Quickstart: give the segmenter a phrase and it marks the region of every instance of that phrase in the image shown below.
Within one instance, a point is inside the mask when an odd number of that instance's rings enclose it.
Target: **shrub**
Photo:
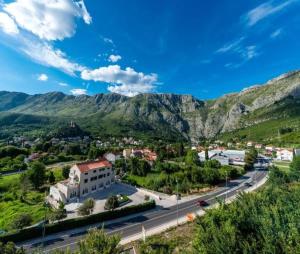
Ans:
[[[129,206],[116,210],[108,211],[100,213],[94,214],[88,216],[65,220],[51,224],[46,225],[45,230],[46,235],[60,232],[66,230],[77,228],[114,219],[149,210],[155,208],[155,201],[151,200],[142,204]],[[42,235],[42,227],[30,227],[32,228],[27,228],[8,234],[0,236],[0,241],[7,242],[11,241],[14,242],[19,242],[38,237]]]
[[[117,196],[114,196],[116,195],[110,197],[106,200],[104,208],[107,210],[113,210],[118,207],[119,207],[119,202]]]

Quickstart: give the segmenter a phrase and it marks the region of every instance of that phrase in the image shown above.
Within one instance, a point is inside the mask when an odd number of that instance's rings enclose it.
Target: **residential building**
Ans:
[[[74,201],[91,193],[102,190],[106,188],[111,186],[115,181],[115,177],[111,163],[104,159],[100,159],[102,160],[85,162],[76,164],[70,169],[69,178],[66,180],[59,182],[55,185],[50,187],[50,192],[48,197],[48,201],[55,207],[58,207],[60,202],[67,203],[71,201]]]
[[[250,142],[247,142],[247,147],[253,147],[254,143],[252,141],[248,141]]]
[[[127,159],[128,158],[131,156],[132,150],[133,149],[124,149],[123,152],[123,157]]]
[[[255,144],[255,148],[258,149],[262,149],[264,147],[263,144]]]
[[[116,161],[117,160],[121,158],[121,156],[117,154],[111,153],[105,153],[103,157],[110,162],[114,164]]]
[[[284,149],[278,149],[276,153],[276,159],[282,161],[292,161],[293,159],[294,154],[294,150],[292,149],[282,148]]]

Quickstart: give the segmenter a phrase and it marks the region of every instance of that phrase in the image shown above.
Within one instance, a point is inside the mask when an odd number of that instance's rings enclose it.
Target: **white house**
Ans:
[[[103,159],[96,161],[92,161],[76,164],[70,169],[69,178],[63,181],[59,182],[55,185],[50,187],[50,192],[48,198],[47,198],[51,205],[58,207],[60,202],[66,203],[70,202],[94,192],[99,191],[111,186],[115,181],[115,176],[112,168],[112,164],[108,161]]]
[[[103,157],[110,162],[114,164],[116,161],[117,160],[121,158],[121,156],[113,153],[105,153]]]
[[[282,148],[284,149],[278,149],[276,153],[276,158],[277,160],[286,161],[292,161],[293,159],[294,154],[294,150],[292,149],[288,149]]]

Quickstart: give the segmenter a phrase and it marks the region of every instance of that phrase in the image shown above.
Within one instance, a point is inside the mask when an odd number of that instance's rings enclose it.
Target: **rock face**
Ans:
[[[119,134],[133,133],[137,131],[142,134],[157,132],[157,136],[170,134],[182,136],[187,139],[196,140],[203,137],[210,138],[218,134],[254,124],[258,121],[264,121],[271,117],[265,113],[275,109],[277,104],[287,98],[292,99],[300,99],[300,71],[295,71],[280,76],[268,82],[264,85],[256,85],[237,93],[225,95],[213,101],[201,101],[190,95],[158,94],[141,94],[131,98],[117,94],[98,94],[94,96],[81,95],[76,97],[57,92],[38,95],[29,95],[21,93],[0,92],[0,111],[7,113],[22,114],[46,117],[56,117],[77,120],[84,128],[96,130],[100,128],[103,133],[110,133],[110,128]]]

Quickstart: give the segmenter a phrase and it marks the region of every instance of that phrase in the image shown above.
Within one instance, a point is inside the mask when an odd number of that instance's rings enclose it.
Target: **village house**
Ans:
[[[252,141],[248,141],[250,142],[247,142],[247,147],[253,147],[254,143]]]
[[[105,153],[103,156],[105,159],[114,164],[116,161],[117,160],[121,158],[121,155],[108,152],[109,153]]]
[[[294,150],[293,149],[283,148],[282,149],[278,149],[276,152],[276,160],[285,161],[292,161],[293,159],[294,154]]]
[[[97,191],[100,191],[111,186],[115,181],[115,177],[111,163],[104,159],[100,159],[102,160],[85,162],[76,164],[70,169],[69,178],[54,185],[50,187],[50,192],[48,198],[49,203],[55,207],[59,206],[60,202],[67,203],[71,201],[75,201],[79,198],[85,197],[87,195]]]
[[[262,149],[264,147],[263,144],[255,144],[255,149]]]

